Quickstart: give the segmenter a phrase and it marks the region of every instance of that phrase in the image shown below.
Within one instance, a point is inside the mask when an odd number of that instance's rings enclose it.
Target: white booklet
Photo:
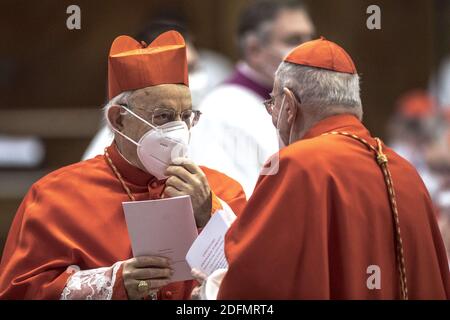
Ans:
[[[193,242],[197,238],[198,234],[191,202],[190,196],[181,196],[178,197],[154,200],[126,202],[122,203],[124,210],[126,222],[134,256],[153,255],[170,258],[173,261],[171,266],[175,271],[171,279],[174,282],[192,279],[190,267],[186,261],[186,255]]]
[[[236,218],[234,214],[224,210],[220,210],[213,215],[207,224],[203,229],[189,250],[186,256],[186,259],[190,266],[208,275],[218,269],[227,268],[228,264],[225,256],[224,247],[224,241],[225,235],[229,228]]]

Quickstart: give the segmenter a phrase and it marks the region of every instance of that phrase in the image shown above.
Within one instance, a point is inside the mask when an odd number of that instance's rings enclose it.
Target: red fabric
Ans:
[[[83,270],[111,266],[116,262],[126,260],[133,257],[122,207],[122,201],[130,200],[103,156],[97,156],[96,158],[74,164],[51,173],[33,185],[20,206],[12,224],[4,250],[0,266],[0,299],[58,299],[70,275],[64,271],[71,265],[77,265]],[[131,165],[121,157],[114,146],[109,146],[109,154],[137,200],[159,199],[164,187],[164,181],[158,181],[152,176]],[[237,182],[218,172],[203,168],[214,194],[230,205],[238,215],[245,204],[245,193]],[[170,298],[188,298],[193,281],[174,283],[168,287],[174,292]]]
[[[325,119],[312,128],[304,139],[281,150],[279,172],[275,175],[261,176],[245,209],[232,226],[226,236],[226,253],[229,264],[229,269],[221,285],[219,299],[399,299],[399,280],[396,266],[392,215],[384,179],[373,152],[359,142],[351,138],[338,135],[320,135],[332,131],[346,131],[357,135],[376,145],[366,128],[353,116],[341,115]],[[437,224],[429,194],[415,169],[405,160],[384,145],[384,150],[388,157],[397,199],[406,266],[409,295],[410,299],[448,299],[450,295],[449,268],[443,243]],[[369,290],[366,283],[368,278],[367,267],[375,264],[381,268],[381,289]]]
[[[186,53],[186,46],[183,38],[177,31],[167,31],[157,38],[147,47],[128,36],[120,36],[115,39],[111,47],[109,55],[108,73],[109,100],[122,92],[132,90],[163,84],[184,84],[188,87],[188,71]]]
[[[320,68],[338,72],[353,74],[357,73],[356,68],[351,58],[345,50],[336,44],[321,37],[320,39],[309,41],[302,44],[295,48],[285,57],[284,61],[296,64]]]
[[[239,213],[243,211],[245,206],[247,202],[246,197],[244,193],[242,193],[242,188],[238,182],[225,176],[227,180],[223,181],[224,175],[217,171],[206,167],[201,167],[203,171],[206,175],[208,177],[208,181],[212,188],[214,185],[213,202],[213,212],[218,209],[221,209],[222,207],[216,196],[223,200],[228,198],[227,203],[235,213]]]

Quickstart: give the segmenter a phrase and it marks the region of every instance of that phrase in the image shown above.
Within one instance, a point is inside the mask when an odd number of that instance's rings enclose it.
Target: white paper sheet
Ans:
[[[187,254],[186,259],[190,266],[208,275],[215,271],[215,270],[228,267],[224,251],[224,238],[226,233],[236,217],[232,213],[222,210],[215,213],[211,218],[200,234],[192,245]]]
[[[143,201],[123,202],[125,216],[134,256],[153,255],[171,258],[173,264],[172,267],[175,271],[171,279],[174,282],[192,279],[191,273],[191,269],[185,259],[186,254],[194,241],[198,235],[193,212],[191,201],[189,196],[176,197],[164,199]]]

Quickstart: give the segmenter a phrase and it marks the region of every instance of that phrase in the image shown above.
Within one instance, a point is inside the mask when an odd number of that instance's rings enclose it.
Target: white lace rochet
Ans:
[[[79,267],[75,265],[69,266],[66,271],[73,274],[69,278],[60,298],[62,300],[111,300],[118,270],[123,262],[118,262],[111,266],[81,271]]]

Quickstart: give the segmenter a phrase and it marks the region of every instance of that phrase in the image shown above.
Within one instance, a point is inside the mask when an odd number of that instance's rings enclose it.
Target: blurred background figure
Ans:
[[[203,117],[197,128],[192,131],[190,149],[192,158],[197,162],[223,172],[240,182],[249,198],[251,194],[264,162],[278,150],[278,141],[275,129],[262,101],[269,99],[273,84],[275,71],[286,54],[299,44],[312,39],[315,33],[315,28],[303,2],[294,0],[271,1],[267,0],[257,0],[252,2],[241,12],[237,29],[237,45],[240,59],[235,67],[234,73],[220,86],[209,94],[199,106]]]
[[[392,148],[416,167],[429,192],[435,206],[440,226],[449,255],[450,253],[450,124],[449,111],[439,103],[437,96],[419,88],[408,92],[400,97],[397,103],[396,110],[389,124],[389,135]]]
[[[436,98],[439,106],[444,112],[450,112],[450,55],[448,55],[442,59],[435,77],[431,80],[430,90]]]
[[[439,184],[437,189],[432,196],[434,202],[437,208],[439,223],[443,237],[450,263],[450,113],[447,108],[440,116],[444,125],[444,129],[436,141],[430,148],[427,157],[431,170],[439,177]]]
[[[192,97],[193,109],[197,109],[206,94],[231,74],[232,68],[231,62],[224,56],[211,50],[198,48],[194,45],[195,40],[193,35],[187,28],[182,19],[171,15],[166,17],[158,17],[134,37],[149,44],[159,35],[166,31],[175,30],[182,34],[186,42],[187,48],[187,55],[189,75],[189,85]],[[82,158],[84,160],[94,157],[99,154],[103,153],[104,148],[110,145],[113,139],[113,135],[110,129],[104,124],[92,140]]]
[[[39,138],[34,136],[30,137],[19,137],[4,135],[0,135],[0,167],[5,168],[36,168],[42,163],[44,156],[44,147],[42,142]]]
[[[398,100],[395,112],[391,120],[389,125],[390,143],[393,149],[415,166],[422,178],[430,193],[433,194],[437,189],[439,184],[436,175],[431,172],[426,157],[430,144],[434,142],[439,135],[436,129],[437,122],[436,111],[437,113],[435,99],[424,90],[414,90],[405,94]]]

